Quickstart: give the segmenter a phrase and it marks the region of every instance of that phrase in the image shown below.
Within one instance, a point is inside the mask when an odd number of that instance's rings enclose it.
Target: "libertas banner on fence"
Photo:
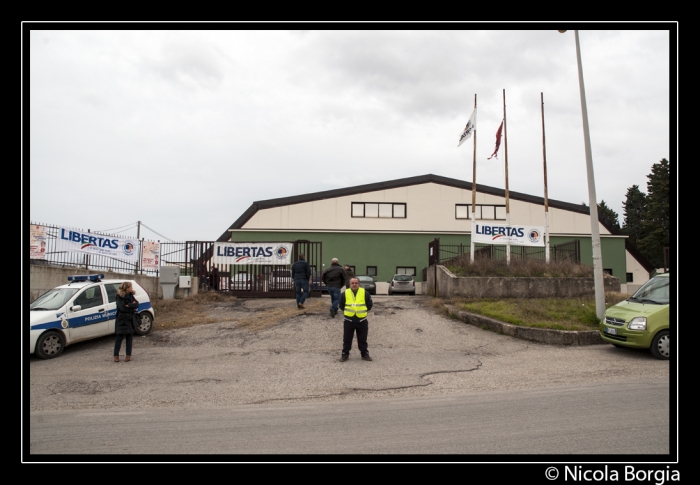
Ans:
[[[77,252],[95,255],[107,256],[134,263],[138,262],[138,239],[132,238],[121,238],[76,230],[62,227],[58,227],[55,252]]]
[[[289,242],[232,243],[224,242],[215,242],[214,245],[213,263],[222,264],[236,264],[275,265],[290,264],[293,244]]]
[[[473,227],[472,236],[474,242],[493,244],[507,244],[527,246],[544,246],[545,242],[543,237],[544,231],[544,227],[534,226],[507,225],[488,223],[475,223]]]

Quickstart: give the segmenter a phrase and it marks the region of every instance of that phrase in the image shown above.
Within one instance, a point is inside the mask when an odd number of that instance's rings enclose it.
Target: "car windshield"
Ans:
[[[371,277],[363,276],[359,276],[358,278],[361,283],[373,283],[373,279]]]
[[[395,281],[412,281],[412,276],[410,275],[396,275],[394,278]]]
[[[656,277],[648,281],[633,294],[629,301],[644,303],[665,304],[669,304],[669,289],[670,279],[667,277]]]
[[[30,304],[30,311],[52,310],[56,310],[60,308],[78,292],[80,288],[56,288],[44,294],[31,303]]]

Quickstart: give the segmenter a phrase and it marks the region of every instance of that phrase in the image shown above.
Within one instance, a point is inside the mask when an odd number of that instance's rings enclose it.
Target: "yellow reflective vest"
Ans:
[[[356,296],[350,288],[345,291],[345,300],[344,315],[349,318],[356,316],[361,319],[366,318],[368,311],[365,299],[365,288],[358,288]]]

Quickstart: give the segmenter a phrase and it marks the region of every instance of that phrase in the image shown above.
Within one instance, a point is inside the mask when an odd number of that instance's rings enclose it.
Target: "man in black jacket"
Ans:
[[[340,300],[341,289],[346,283],[345,271],[339,264],[338,258],[333,258],[330,267],[323,272],[322,276],[322,280],[326,286],[331,300],[330,314],[334,319],[337,314]]]
[[[303,304],[309,292],[309,283],[311,276],[311,269],[309,264],[304,258],[304,254],[299,254],[298,261],[293,264],[291,270],[292,277],[295,286],[297,307],[301,310],[305,308]]]
[[[344,267],[345,273],[346,289],[350,289],[350,279],[356,276],[352,268],[347,264],[345,264]]]

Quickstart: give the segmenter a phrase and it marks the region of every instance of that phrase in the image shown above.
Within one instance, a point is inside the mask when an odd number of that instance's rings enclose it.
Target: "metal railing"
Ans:
[[[33,226],[43,226],[46,231],[45,259],[30,259],[30,264],[41,265],[52,265],[79,269],[109,271],[118,273],[135,274],[158,276],[158,269],[142,269],[139,262],[136,263],[104,255],[85,254],[76,252],[57,251],[57,240],[60,227],[52,225],[33,223],[29,223]],[[124,238],[124,235],[111,234],[87,230],[86,232],[112,237]],[[138,246],[139,261],[141,260],[142,246],[145,239],[140,239]]]
[[[265,296],[274,297],[294,295],[294,288],[292,284],[279,285],[277,279],[271,276],[277,271],[288,270],[292,265],[235,265],[213,263],[214,241],[159,242],[160,266],[174,266],[179,268],[179,275],[198,277],[201,290],[227,291],[236,293],[243,292],[248,296]],[[43,224],[30,223],[34,226],[43,226],[46,231],[46,244],[45,259],[30,259],[30,264],[39,265],[50,265],[89,270],[105,271],[159,277],[159,269],[142,268],[140,264],[103,255],[96,255],[56,250],[56,241],[61,227]],[[310,291],[313,296],[320,296],[321,292],[320,276],[322,269],[321,242],[296,240],[292,248],[293,257],[300,253],[305,254],[307,260],[312,267],[314,280]],[[137,246],[140,262],[145,239],[137,240]],[[88,230],[82,231],[112,237],[123,237],[123,236]]]
[[[571,261],[575,263],[580,263],[580,240],[575,240],[566,243],[550,246],[550,261],[558,262],[567,261]],[[439,261],[441,264],[448,263],[458,258],[469,257],[470,253],[470,245],[460,244],[439,244],[439,248]],[[475,243],[475,248],[474,255],[475,259],[482,258],[496,260],[505,260],[507,257],[507,249],[506,245],[495,245]],[[542,247],[520,246],[511,245],[511,258],[530,259],[546,261],[546,248]]]

